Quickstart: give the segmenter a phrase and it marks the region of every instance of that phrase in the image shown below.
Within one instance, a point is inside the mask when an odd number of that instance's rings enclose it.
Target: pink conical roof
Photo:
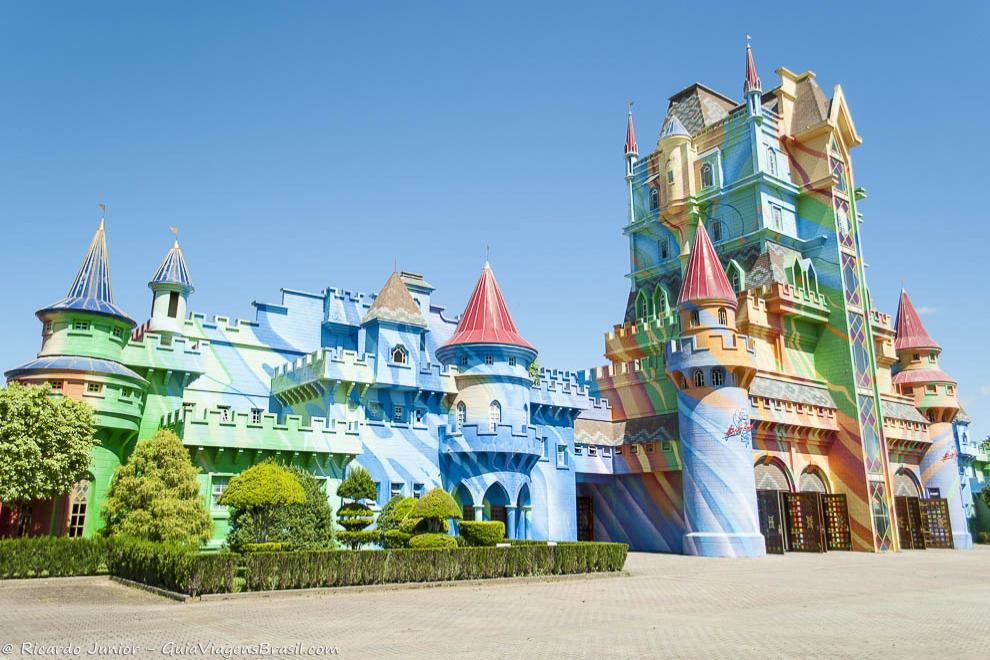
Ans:
[[[521,337],[515,326],[496,281],[490,265],[486,262],[480,277],[463,313],[454,334],[443,346],[449,346],[465,344],[487,343],[514,345],[536,351],[534,347]]]
[[[920,348],[933,349],[940,349],[939,345],[930,337],[922,324],[918,314],[910,300],[905,290],[902,289],[895,323],[896,335],[895,350]]]
[[[737,303],[736,295],[717,256],[714,248],[703,225],[699,222],[696,232],[687,268],[678,301],[678,305],[688,302],[711,302],[720,301],[735,307]]]
[[[628,115],[626,139],[625,144],[625,153],[627,154],[638,153],[638,148],[634,132],[632,112],[630,108]]]
[[[757,73],[752,53],[751,46],[747,42],[746,53],[746,71],[744,89],[744,93],[762,89],[761,82]]]

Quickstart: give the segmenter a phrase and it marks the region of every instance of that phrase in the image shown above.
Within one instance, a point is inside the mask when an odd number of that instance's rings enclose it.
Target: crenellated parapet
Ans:
[[[183,336],[169,336],[156,333],[146,333],[130,341],[123,351],[123,362],[134,368],[159,370],[196,375],[204,373],[206,369],[203,349],[209,345],[209,340],[188,338]]]
[[[506,461],[516,458],[526,462],[535,462],[542,454],[542,440],[537,436],[536,427],[528,425],[521,428],[506,424],[498,424],[494,427],[484,424],[465,424],[458,426],[440,427],[440,454],[495,454],[506,455]]]
[[[198,408],[194,406],[187,406],[163,416],[161,426],[174,430],[188,447],[221,448],[234,451],[251,450],[273,452],[356,455],[361,453],[359,429],[346,423],[313,416],[307,423],[298,415],[279,416],[271,413],[244,413],[216,408]]]
[[[613,327],[613,330],[605,333],[605,355],[611,362],[626,362],[652,355],[662,355],[667,341],[676,335],[676,313],[633,320]]]

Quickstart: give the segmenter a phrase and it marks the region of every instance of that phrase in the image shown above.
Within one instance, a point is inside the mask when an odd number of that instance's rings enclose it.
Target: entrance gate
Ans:
[[[950,549],[954,547],[947,503],[944,498],[933,498],[923,499],[916,497],[901,496],[895,498],[895,508],[899,538],[902,549],[922,549],[933,548]]]
[[[593,523],[594,519],[592,498],[587,496],[579,496],[577,499],[577,541],[594,541],[593,528]]]
[[[803,492],[801,493],[782,493],[783,497],[787,523],[787,550],[792,551],[815,552],[825,552],[824,531],[820,494]]]
[[[785,548],[785,541],[784,524],[780,496],[780,491],[772,490],[757,490],[757,497],[760,528],[765,540],[767,553],[774,554],[784,554]]]
[[[820,493],[825,526],[827,549],[831,550],[852,551],[852,546],[847,504],[845,494],[830,494]]]

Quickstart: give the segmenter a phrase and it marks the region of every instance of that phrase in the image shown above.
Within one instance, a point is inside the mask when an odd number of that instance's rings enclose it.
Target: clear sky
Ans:
[[[583,368],[604,363],[602,333],[622,318],[628,287],[622,147],[627,99],[635,100],[637,136],[644,148],[657,138],[668,95],[697,80],[738,99],[742,89],[745,35],[749,32],[765,89],[777,84],[776,67],[814,71],[826,91],[841,82],[864,144],[853,152],[856,182],[870,193],[861,206],[869,282],[878,306],[893,314],[903,280],[930,334],[944,346],[943,369],[959,379],[961,395],[981,439],[990,429],[990,385],[986,267],[989,231],[986,204],[971,199],[986,192],[988,80],[986,4],[943,2],[924,12],[908,3],[841,2],[764,5],[679,2],[620,3],[441,2],[10,2],[0,23],[0,194],[2,198],[4,309],[0,338],[0,369],[32,359],[41,342],[35,310],[65,294],[98,220],[97,203],[106,201],[114,297],[140,323],[151,306],[147,281],[170,243],[169,225],[177,225],[196,289],[193,311],[252,318],[251,300],[278,301],[280,287],[318,291],[328,284],[375,293],[394,267],[421,272],[438,288],[434,299],[459,314],[483,264],[487,243],[495,271],[522,334],[539,348],[544,366]]]

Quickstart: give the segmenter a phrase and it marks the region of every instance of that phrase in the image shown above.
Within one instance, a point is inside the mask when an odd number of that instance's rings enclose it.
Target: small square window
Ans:
[[[88,321],[77,320],[73,322],[73,330],[82,331],[86,331],[90,329],[90,325]]]
[[[654,453],[655,447],[654,443],[650,443],[645,445],[646,452],[649,453]]]
[[[926,385],[926,392],[930,394],[934,394],[937,393],[937,386],[934,384],[930,384]]]
[[[612,453],[612,451],[611,447],[605,446],[603,447],[602,448],[602,452],[601,452],[603,457],[610,457]]]
[[[508,362],[509,366],[516,366],[516,358],[511,356],[508,358]]]
[[[218,406],[218,409],[220,412],[221,421],[226,422],[230,421],[231,417],[231,410],[229,406]]]
[[[623,451],[623,448],[620,446],[616,446],[615,449],[615,454],[618,455],[622,455]]]
[[[639,449],[638,445],[631,445],[631,453],[635,455],[639,453]]]
[[[53,331],[53,321],[48,321],[44,323],[44,327],[43,332],[46,334],[51,334]]]
[[[258,408],[251,408],[251,422],[254,424],[260,424],[262,418],[263,410]]]
[[[567,449],[566,445],[557,445],[557,463],[558,467],[565,467],[568,465],[567,456]]]
[[[126,399],[130,398],[130,390],[126,388],[121,388],[120,393],[119,395],[121,399]]]
[[[424,484],[416,483],[413,488],[413,496],[417,499],[421,498],[424,493]]]
[[[574,453],[577,457],[583,454],[583,446],[581,445],[577,445],[576,443]]]
[[[403,495],[404,486],[404,482],[392,482],[390,485],[390,497],[401,496]]]
[[[485,364],[488,365],[492,365],[494,360],[492,355],[486,355],[484,359]]]
[[[380,403],[376,402],[369,402],[369,412],[372,419],[377,420],[381,419],[382,415],[382,409]]]
[[[596,456],[598,455],[598,451],[597,447],[592,445],[593,446],[588,446],[588,455],[591,456]]]
[[[112,334],[115,338],[122,339],[123,337],[123,329],[119,327],[114,327],[112,330]]]
[[[50,381],[50,385],[53,392],[62,392],[63,388],[63,381]]]
[[[91,393],[98,393],[102,391],[103,387],[102,383],[95,383],[91,382],[87,384],[86,392]]]
[[[211,507],[214,509],[223,509],[224,507],[219,504],[219,500],[229,483],[230,477],[226,476],[213,475],[211,478]]]
[[[661,442],[661,451],[665,453],[669,453],[671,451],[672,447],[671,443],[669,440],[665,440]]]
[[[462,356],[460,359],[460,366],[465,367],[463,366],[467,366],[468,362],[468,360],[467,356]]]
[[[393,408],[393,422],[402,422],[404,415],[404,407],[400,405],[395,405]]]
[[[422,408],[417,408],[414,412],[414,419],[417,424],[421,424],[424,423],[425,417],[425,412]]]

